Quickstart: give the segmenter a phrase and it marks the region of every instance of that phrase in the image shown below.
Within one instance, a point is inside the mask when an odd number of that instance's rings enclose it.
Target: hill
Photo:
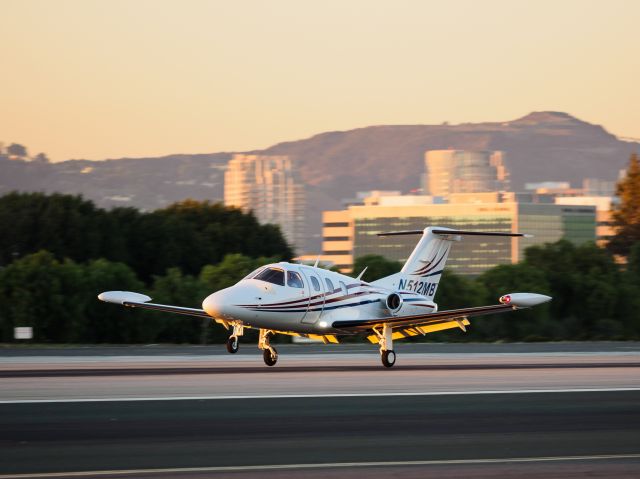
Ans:
[[[254,153],[290,155],[298,165],[309,196],[308,226],[310,248],[317,248],[320,231],[320,212],[325,209],[339,208],[341,198],[353,197],[356,191],[374,189],[394,189],[406,191],[419,187],[425,150],[453,148],[502,150],[506,152],[506,163],[511,175],[512,189],[521,190],[526,182],[549,180],[568,181],[578,187],[585,176],[613,180],[627,163],[630,152],[640,150],[640,144],[620,140],[600,126],[588,123],[563,112],[534,112],[514,121],[466,124],[372,126],[353,130],[322,133],[307,139],[282,143]],[[11,190],[80,193],[102,206],[129,205],[148,210],[185,198],[221,200],[223,196],[223,170],[232,153],[216,153],[196,155],[173,155],[164,157],[97,161],[73,160],[52,164],[41,164],[4,160],[0,161],[0,194]]]

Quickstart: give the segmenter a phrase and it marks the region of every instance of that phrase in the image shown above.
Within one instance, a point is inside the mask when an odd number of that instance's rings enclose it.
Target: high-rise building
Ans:
[[[469,237],[457,244],[446,266],[458,274],[477,275],[497,265],[516,263],[523,259],[525,249],[530,246],[556,241],[563,238],[578,244],[596,240],[596,207],[592,205],[563,205],[531,202],[531,195],[520,195],[510,192],[494,193],[456,194],[450,195],[446,203],[430,202],[428,198],[406,196],[381,198],[380,202],[374,205],[352,206],[342,211],[325,211],[323,217],[323,260],[330,261],[343,271],[350,271],[355,258],[368,254],[379,254],[389,259],[405,262],[418,241],[415,236],[401,236],[378,237],[381,232],[422,229],[428,226],[442,226],[456,229],[495,232],[521,232],[534,235],[526,238],[495,238]]]
[[[292,160],[287,156],[235,154],[229,162],[225,173],[224,188],[224,205],[240,207],[245,212],[252,211],[260,223],[267,223],[279,225],[288,242],[298,250],[304,248],[305,199],[303,185],[297,176]]]
[[[424,189],[425,193],[434,196],[446,196],[453,193],[471,193],[508,190],[508,173],[504,163],[504,155],[502,151],[466,150],[450,150],[429,150],[425,152],[425,167],[426,171]]]
[[[615,235],[615,231],[612,212],[614,204],[617,202],[617,198],[610,196],[565,196],[555,198],[555,203],[561,205],[586,206],[594,206],[596,210],[596,243],[602,247],[606,246],[611,239]]]

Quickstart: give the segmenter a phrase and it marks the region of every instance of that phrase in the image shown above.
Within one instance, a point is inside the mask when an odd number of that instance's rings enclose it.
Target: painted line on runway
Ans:
[[[50,369],[8,369],[0,368],[0,378],[31,378],[76,377],[139,376],[213,374],[235,374],[244,373],[277,374],[309,372],[380,371],[379,366],[371,364],[355,364],[351,365],[339,364],[318,364],[311,365],[283,366],[269,370],[261,366],[232,365],[234,367],[206,365],[161,367],[153,366],[109,367]],[[409,364],[396,367],[404,371],[462,371],[485,370],[576,369],[591,369],[640,368],[640,361],[627,362],[590,362],[542,363],[538,362],[508,363],[420,364]]]
[[[395,461],[328,463],[298,464],[260,465],[252,466],[221,466],[147,469],[79,471],[44,473],[35,473],[0,475],[0,479],[16,479],[99,476],[115,475],[168,474],[198,472],[242,472],[280,470],[346,468],[381,467],[416,466],[500,464],[519,463],[556,462],[640,459],[640,454],[621,454],[617,455],[565,456],[508,458],[470,459],[407,461]]]
[[[390,392],[354,393],[319,393],[303,394],[225,395],[182,396],[148,397],[89,398],[63,398],[41,399],[20,399],[0,400],[0,404],[76,403],[107,402],[134,402],[157,401],[229,400],[254,399],[294,399],[327,398],[379,397],[441,396],[458,395],[485,395],[571,393],[618,392],[640,392],[640,387],[619,387],[615,388],[575,388],[553,389],[489,390],[465,391]]]

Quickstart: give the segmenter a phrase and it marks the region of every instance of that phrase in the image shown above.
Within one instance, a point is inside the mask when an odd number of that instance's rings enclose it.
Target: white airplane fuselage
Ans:
[[[339,273],[315,267],[283,262],[268,265],[256,271],[235,285],[209,295],[203,302],[203,309],[211,316],[228,322],[239,321],[250,327],[283,330],[308,334],[331,334],[337,332],[330,327],[334,320],[369,320],[387,317],[391,315],[400,317],[437,311],[437,305],[423,295],[410,291],[389,289],[362,281]],[[396,308],[388,308],[387,300],[394,292],[401,298]],[[274,271],[266,280],[254,277],[267,270]],[[282,271],[283,279],[276,271]]]
[[[386,368],[395,365],[394,340],[454,328],[465,331],[471,317],[532,307],[550,300],[549,296],[533,293],[509,293],[499,298],[498,304],[443,311],[438,311],[434,298],[452,244],[465,236],[520,237],[522,233],[464,231],[441,227],[428,227],[423,230],[379,233],[383,236],[419,234],[421,238],[399,272],[368,283],[356,278],[316,267],[284,262],[262,266],[234,285],[214,293],[205,298],[200,309],[171,305],[152,303],[150,297],[140,293],[124,291],[106,291],[97,296],[100,300],[125,306],[168,312],[216,320],[232,331],[226,345],[229,353],[236,353],[245,327],[259,329],[258,348],[262,350],[265,364],[271,367],[277,363],[278,353],[270,343],[270,337],[276,334],[303,335],[335,343],[344,335],[365,334],[370,342],[378,344],[382,363]]]

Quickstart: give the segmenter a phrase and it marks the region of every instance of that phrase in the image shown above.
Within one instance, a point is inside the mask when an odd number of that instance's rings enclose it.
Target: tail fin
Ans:
[[[413,292],[425,296],[428,300],[433,300],[453,242],[461,240],[461,236],[467,235],[480,236],[527,236],[519,233],[503,233],[464,231],[441,227],[428,227],[421,231],[407,231],[384,233],[380,233],[379,236],[386,236],[416,234],[422,234],[422,237],[407,260],[400,272],[373,282],[371,284],[399,291]]]

